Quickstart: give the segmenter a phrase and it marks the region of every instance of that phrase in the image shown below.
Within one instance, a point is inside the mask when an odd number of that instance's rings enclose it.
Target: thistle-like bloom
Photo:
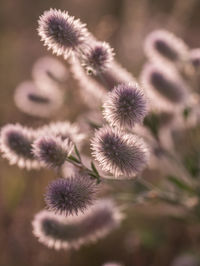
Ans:
[[[52,181],[49,185],[45,196],[45,200],[49,210],[53,211],[56,213],[67,216],[76,214],[77,215],[79,211],[84,212],[89,206],[93,204],[94,199],[94,195],[96,191],[96,187],[95,182],[91,180],[88,176],[77,175],[67,178],[62,178]]]
[[[67,82],[68,76],[68,72],[65,66],[58,60],[54,58],[49,56],[45,56],[38,59],[35,63],[33,67],[32,74],[33,80],[34,78],[35,83],[39,88],[49,90],[49,87],[52,87],[52,85],[59,88],[62,85]]]
[[[39,128],[39,132],[44,135],[47,134],[53,135],[57,137],[60,137],[62,140],[69,139],[80,148],[81,144],[82,144],[84,139],[85,139],[85,135],[84,134],[80,132],[80,129],[78,125],[74,123],[75,124],[73,124],[68,121],[62,121],[64,122],[59,121],[61,122],[53,122],[48,125],[43,126],[40,130]]]
[[[41,163],[34,158],[32,151],[32,146],[31,146],[36,137],[36,132],[31,129],[26,128],[18,124],[9,124],[1,128],[0,143],[0,148],[3,157],[9,160],[10,164],[16,164],[21,168],[33,169],[37,169],[41,167]]]
[[[116,126],[120,128],[132,128],[137,123],[142,123],[144,118],[147,113],[147,102],[143,92],[138,86],[137,84],[133,85],[121,84],[114,88],[111,92],[109,92],[103,106],[104,108],[103,114],[105,118],[110,124],[112,126]]]
[[[62,106],[63,100],[63,94],[57,89],[54,88],[56,87],[51,87],[47,84],[46,90],[42,89],[42,90],[37,87],[36,86],[32,81],[27,81],[23,82],[16,88],[14,96],[15,103],[18,108],[25,113],[26,113],[32,116],[44,117],[48,117],[52,115]]]
[[[32,152],[37,159],[42,162],[48,167],[54,168],[58,168],[62,166],[65,162],[68,156],[69,156],[73,149],[73,144],[67,137],[64,141],[59,137],[57,137],[53,135],[41,136],[35,140],[32,146],[33,148]]]
[[[93,41],[86,51],[81,54],[80,55],[80,59],[81,63],[86,70],[88,74],[92,74],[96,75],[107,70],[110,66],[111,61],[112,62],[114,54],[113,55],[113,50],[108,43],[104,42],[99,42]]]
[[[88,34],[85,25],[81,23],[79,19],[75,19],[71,16],[69,16],[68,12],[54,9],[50,9],[49,11],[45,11],[41,17],[40,15],[39,23],[38,32],[45,46],[52,50],[56,55],[63,55],[66,59],[71,52],[81,49],[85,45]]]
[[[83,213],[79,213],[78,216],[61,216],[45,210],[38,213],[35,217],[32,224],[33,226],[33,232],[40,242],[47,246],[51,248],[60,249],[78,248],[82,245],[92,242],[96,241],[101,238],[102,238],[117,227],[119,226],[120,222],[123,217],[119,209],[112,201],[107,199],[108,200],[99,200],[95,202],[93,206]]]
[[[127,134],[121,131],[116,128],[110,128],[106,126],[96,131],[95,135],[91,143],[91,147],[93,152],[92,154],[99,163],[103,170],[111,173],[116,177],[122,175],[126,176],[124,178],[130,177],[134,176],[143,170],[147,164],[149,155],[148,149],[146,145],[142,139],[135,135],[131,134]]]
[[[183,62],[188,59],[188,48],[184,42],[179,38],[172,34],[172,33],[165,30],[156,30],[149,34],[146,39],[144,48],[147,56],[150,60],[163,62],[164,61],[170,63],[179,63]]]
[[[158,65],[152,64],[148,64],[144,66],[141,75],[141,81],[149,99],[154,103],[155,107],[158,107],[169,110],[169,107],[174,108],[183,104],[186,98],[188,89],[186,85],[176,71],[166,67],[164,70]]]

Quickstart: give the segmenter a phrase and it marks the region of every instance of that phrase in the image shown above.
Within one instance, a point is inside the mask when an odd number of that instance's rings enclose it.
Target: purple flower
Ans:
[[[72,152],[73,146],[72,142],[68,139],[68,138],[63,141],[60,137],[57,137],[53,135],[42,136],[37,139],[33,144],[33,153],[36,158],[40,161],[44,163],[47,167],[58,168],[62,166],[65,162],[67,158],[70,154]]]
[[[92,74],[97,75],[107,70],[110,66],[110,64],[113,59],[113,50],[109,45],[108,43],[103,42],[99,42],[93,41],[91,45],[83,53],[79,55],[81,63],[86,70],[88,74]]]
[[[184,63],[185,60],[188,59],[188,48],[184,42],[179,38],[172,34],[172,33],[165,30],[157,30],[152,32],[147,36],[147,37],[145,41],[145,45],[144,49],[146,54],[150,60],[155,61],[163,62],[164,61],[170,63]]]
[[[34,157],[32,151],[32,144],[35,139],[36,139],[37,135],[36,131],[24,127],[18,124],[9,124],[1,128],[0,144],[0,148],[3,157],[9,160],[10,164],[16,164],[21,168],[25,168],[29,169],[36,168],[40,168],[41,164]]]
[[[83,213],[79,213],[78,216],[63,216],[44,210],[38,213],[35,217],[32,223],[33,227],[33,233],[38,239],[42,243],[47,246],[51,248],[60,249],[78,248],[82,245],[92,242],[96,241],[106,235],[117,227],[123,217],[118,207],[110,200],[106,199],[96,201],[93,206]]]
[[[41,17],[40,15],[38,31],[42,41],[44,41],[44,45],[48,47],[48,49],[52,49],[53,53],[59,55],[63,55],[66,59],[72,51],[79,50],[85,44],[88,34],[84,24],[81,23],[79,19],[75,20],[73,16],[69,16],[68,12],[62,12],[61,10],[51,9],[49,11],[45,11]]]
[[[125,175],[125,178],[134,176],[143,170],[147,164],[148,158],[148,150],[146,145],[142,139],[135,135],[125,133],[115,128],[111,128],[106,126],[96,131],[95,135],[91,143],[92,153],[95,158],[99,163],[103,171],[111,172],[116,178],[120,175]]]
[[[79,211],[83,212],[93,203],[96,185],[88,176],[75,175],[66,179],[61,178],[51,182],[48,187],[46,192],[45,199],[47,205],[49,209],[59,214],[63,214],[66,216],[75,214],[77,215]]]
[[[116,126],[122,128],[132,128],[137,123],[142,123],[144,118],[147,113],[147,102],[143,92],[138,86],[137,84],[133,85],[121,84],[114,88],[112,92],[108,93],[108,94],[103,106],[104,108],[103,114],[105,118],[110,124],[112,126]]]

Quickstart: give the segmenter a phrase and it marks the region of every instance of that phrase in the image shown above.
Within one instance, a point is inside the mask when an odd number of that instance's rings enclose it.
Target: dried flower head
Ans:
[[[69,139],[80,148],[81,144],[82,144],[84,139],[85,139],[85,135],[84,134],[80,132],[80,129],[78,125],[74,123],[73,124],[68,121],[62,121],[64,122],[59,121],[61,122],[53,122],[49,124],[44,126],[39,130],[43,135],[48,134],[60,137],[63,141],[64,140],[67,138]]]
[[[81,49],[81,46],[84,46],[86,39],[88,35],[85,25],[81,23],[79,19],[75,19],[71,16],[69,16],[68,12],[62,12],[61,10],[51,9],[44,12],[42,16],[40,16],[39,23],[38,32],[45,46],[52,50],[56,55],[63,55],[66,59],[71,52]]]
[[[154,61],[163,61],[171,63],[179,63],[183,62],[188,59],[188,48],[184,42],[179,38],[172,34],[172,33],[165,30],[156,30],[149,34],[146,39],[144,48],[146,54],[149,58],[150,59]]]
[[[46,90],[47,91],[39,89],[32,81],[27,81],[23,82],[17,87],[15,91],[14,98],[16,105],[20,110],[32,116],[44,117],[48,117],[55,113],[62,105],[63,101],[63,95],[59,90],[54,88],[47,85]]]
[[[78,248],[82,245],[92,242],[96,241],[103,237],[111,231],[115,229],[119,225],[122,218],[122,215],[119,209],[112,201],[107,199],[108,200],[100,200],[96,201],[92,207],[83,213],[79,213],[78,216],[62,216],[45,210],[38,213],[35,217],[32,224],[33,226],[33,232],[40,242],[47,246],[51,248],[60,249]]]
[[[34,158],[32,151],[32,146],[31,146],[36,137],[37,136],[35,131],[31,129],[26,128],[18,124],[9,124],[1,128],[0,143],[0,149],[3,154],[1,155],[5,158],[9,160],[10,164],[17,164],[20,168],[35,169],[36,169],[40,168],[41,164],[41,163]]]
[[[188,89],[186,85],[176,71],[169,68],[162,69],[159,65],[152,64],[148,64],[144,66],[141,75],[141,81],[149,99],[153,102],[156,107],[158,107],[169,110],[170,106],[173,110],[177,106],[184,104],[186,97]]]
[[[65,162],[67,158],[70,154],[72,151],[73,147],[73,143],[67,138],[63,141],[60,137],[57,137],[53,135],[41,136],[35,140],[32,146],[33,146],[33,150],[32,150],[35,157],[40,161],[44,163],[47,167],[58,168],[62,166]]]
[[[147,113],[147,102],[143,92],[137,84],[132,85],[128,84],[120,84],[114,88],[111,92],[109,92],[103,106],[104,108],[103,114],[105,118],[110,124],[112,126],[116,126],[122,128],[132,128],[137,123],[142,123],[144,118]]]
[[[95,158],[99,163],[103,171],[111,172],[116,178],[120,175],[124,175],[124,178],[132,177],[142,171],[147,164],[148,158],[148,150],[146,145],[142,139],[135,135],[131,134],[127,134],[121,131],[116,128],[111,128],[106,126],[96,131],[95,135],[91,143],[92,153]]]
[[[32,76],[35,82],[35,83],[39,88],[49,90],[49,87],[53,87],[51,86],[53,85],[58,88],[62,85],[65,84],[68,78],[68,72],[64,64],[63,64],[58,60],[53,57],[47,56],[38,59],[35,63],[32,70]]]
[[[92,74],[96,75],[107,70],[110,66],[111,61],[112,62],[114,54],[113,55],[113,50],[108,43],[104,42],[101,42],[93,41],[88,48],[88,49],[81,54],[80,55],[80,60],[82,65],[85,69],[88,74]]]
[[[77,215],[79,211],[83,212],[93,203],[94,199],[94,195],[96,190],[96,186],[94,182],[87,176],[76,175],[68,178],[62,178],[52,181],[48,186],[45,198],[46,203],[49,209],[54,212],[60,214],[64,214],[65,216],[72,215],[76,214]]]

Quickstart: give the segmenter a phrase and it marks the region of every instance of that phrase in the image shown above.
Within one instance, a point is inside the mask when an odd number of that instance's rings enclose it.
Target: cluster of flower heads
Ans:
[[[58,249],[77,248],[82,245],[100,238],[119,225],[122,218],[121,210],[110,200],[95,200],[98,185],[102,178],[117,178],[128,179],[140,175],[148,164],[149,158],[149,147],[140,135],[142,124],[153,126],[149,121],[148,112],[155,109],[168,114],[176,104],[178,110],[184,108],[188,99],[190,85],[186,81],[191,80],[191,73],[198,73],[200,64],[200,54],[198,49],[190,51],[182,41],[166,31],[157,31],[148,36],[145,45],[145,50],[150,62],[144,68],[141,75],[141,85],[137,83],[135,78],[115,61],[113,50],[108,43],[98,41],[87,29],[85,25],[67,13],[54,9],[49,9],[39,19],[38,32],[45,46],[55,54],[69,60],[73,77],[77,80],[81,88],[80,93],[91,109],[97,108],[97,114],[104,118],[103,123],[94,126],[96,130],[91,141],[92,156],[99,163],[96,167],[93,162],[85,164],[80,150],[86,137],[79,129],[78,125],[67,122],[54,122],[36,129],[22,127],[18,124],[4,126],[1,131],[0,142],[0,147],[3,157],[7,158],[11,163],[27,169],[45,167],[54,169],[56,173],[61,173],[61,169],[65,168],[63,177],[59,176],[48,185],[45,195],[45,200],[48,210],[39,212],[35,217],[33,223],[33,232],[40,242],[50,247]],[[17,106],[27,114],[43,117],[49,117],[63,105],[63,88],[66,84],[69,74],[63,64],[53,58],[45,57],[35,63],[32,73],[33,81],[21,83],[15,92],[15,101]],[[167,67],[161,68],[161,62],[166,62]],[[158,130],[151,126],[152,132]],[[102,114],[98,109],[102,105]],[[105,265],[118,265],[111,263]]]

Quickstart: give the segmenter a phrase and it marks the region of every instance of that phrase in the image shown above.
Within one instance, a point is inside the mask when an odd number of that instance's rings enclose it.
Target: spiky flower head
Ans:
[[[43,117],[48,117],[52,115],[62,106],[63,100],[63,94],[59,90],[54,87],[52,87],[47,84],[46,89],[39,89],[34,82],[30,81],[26,81],[19,84],[19,85],[16,89],[14,94],[14,98],[16,106],[22,111],[32,116]]]
[[[113,50],[108,43],[104,42],[101,42],[93,41],[87,49],[81,54],[80,55],[80,60],[83,67],[84,67],[88,74],[92,74],[96,75],[107,70],[110,66],[111,61],[112,62],[114,54],[113,55]]]
[[[22,126],[18,124],[9,124],[1,128],[0,143],[0,148],[3,157],[9,160],[10,164],[16,164],[21,168],[33,169],[37,169],[41,167],[41,163],[34,158],[32,151],[32,146],[31,146],[37,135],[35,131],[34,130],[29,128],[29,129]]]
[[[64,84],[65,84],[68,78],[68,72],[64,64],[63,65],[60,61],[53,57],[49,56],[46,56],[39,58],[34,64],[32,71],[32,76],[34,80],[36,85],[40,88],[44,89],[49,90],[49,86],[55,85],[54,86],[58,88],[59,88]]]
[[[63,55],[66,59],[71,52],[81,49],[81,46],[85,45],[88,34],[85,24],[82,24],[79,19],[75,19],[71,16],[69,16],[68,12],[54,9],[49,9],[51,10],[46,11],[41,15],[39,19],[39,23],[38,32],[45,46],[52,50],[56,55]]]
[[[62,214],[66,216],[71,215],[78,214],[79,211],[83,212],[93,203],[94,199],[94,195],[96,190],[96,186],[94,181],[93,181],[87,176],[74,175],[74,176],[67,178],[62,178],[52,181],[49,185],[45,196],[45,200],[49,210],[56,212],[54,213]]]
[[[70,139],[74,144],[76,144],[79,148],[83,142],[84,138],[85,140],[85,136],[84,134],[80,132],[80,129],[78,125],[74,123],[73,124],[68,121],[59,121],[57,122],[53,122],[40,128],[39,130],[43,135],[46,134],[55,135],[53,136],[59,137],[63,140],[68,139],[66,138]]]
[[[128,84],[120,84],[114,88],[111,92],[109,92],[103,106],[104,108],[103,114],[105,119],[108,121],[111,126],[115,126],[121,128],[132,128],[137,123],[142,123],[144,118],[147,113],[147,102],[144,94],[137,84],[132,85]]]
[[[162,69],[158,63],[158,65],[154,64],[148,64],[144,66],[141,75],[141,81],[149,99],[153,102],[155,106],[159,106],[162,108],[169,110],[170,107],[174,109],[174,108],[184,104],[187,95],[188,89],[186,85],[176,71],[169,68]]]
[[[120,222],[123,217],[119,208],[115,205],[113,201],[107,199],[105,200],[99,200],[94,203],[87,211],[83,213],[79,213],[78,216],[63,216],[44,210],[38,213],[35,217],[32,223],[33,227],[33,233],[38,239],[42,243],[47,246],[51,248],[60,249],[78,248],[82,245],[92,242],[96,241],[101,238],[102,238],[117,227],[119,226]]]
[[[73,144],[68,138],[63,141],[60,137],[57,137],[53,135],[48,135],[50,136],[41,136],[37,138],[34,142],[32,146],[33,148],[33,153],[36,158],[40,161],[44,163],[47,167],[56,168],[56,169],[62,166],[65,162],[67,158],[70,154],[71,153],[73,148]]]
[[[177,64],[184,62],[188,59],[188,48],[184,42],[179,38],[172,34],[172,33],[165,30],[158,30],[151,32],[147,37],[145,41],[145,47],[144,45],[145,52],[148,58],[153,61],[158,61],[162,62],[164,61],[170,63]]]
[[[148,160],[148,149],[146,145],[142,139],[135,135],[131,134],[127,134],[123,132],[116,128],[112,128],[105,126],[95,132],[95,135],[91,142],[91,146],[93,153],[94,158],[98,161],[103,170],[111,173],[116,177],[122,175],[126,176],[122,178],[132,177],[142,171],[147,164]]]

